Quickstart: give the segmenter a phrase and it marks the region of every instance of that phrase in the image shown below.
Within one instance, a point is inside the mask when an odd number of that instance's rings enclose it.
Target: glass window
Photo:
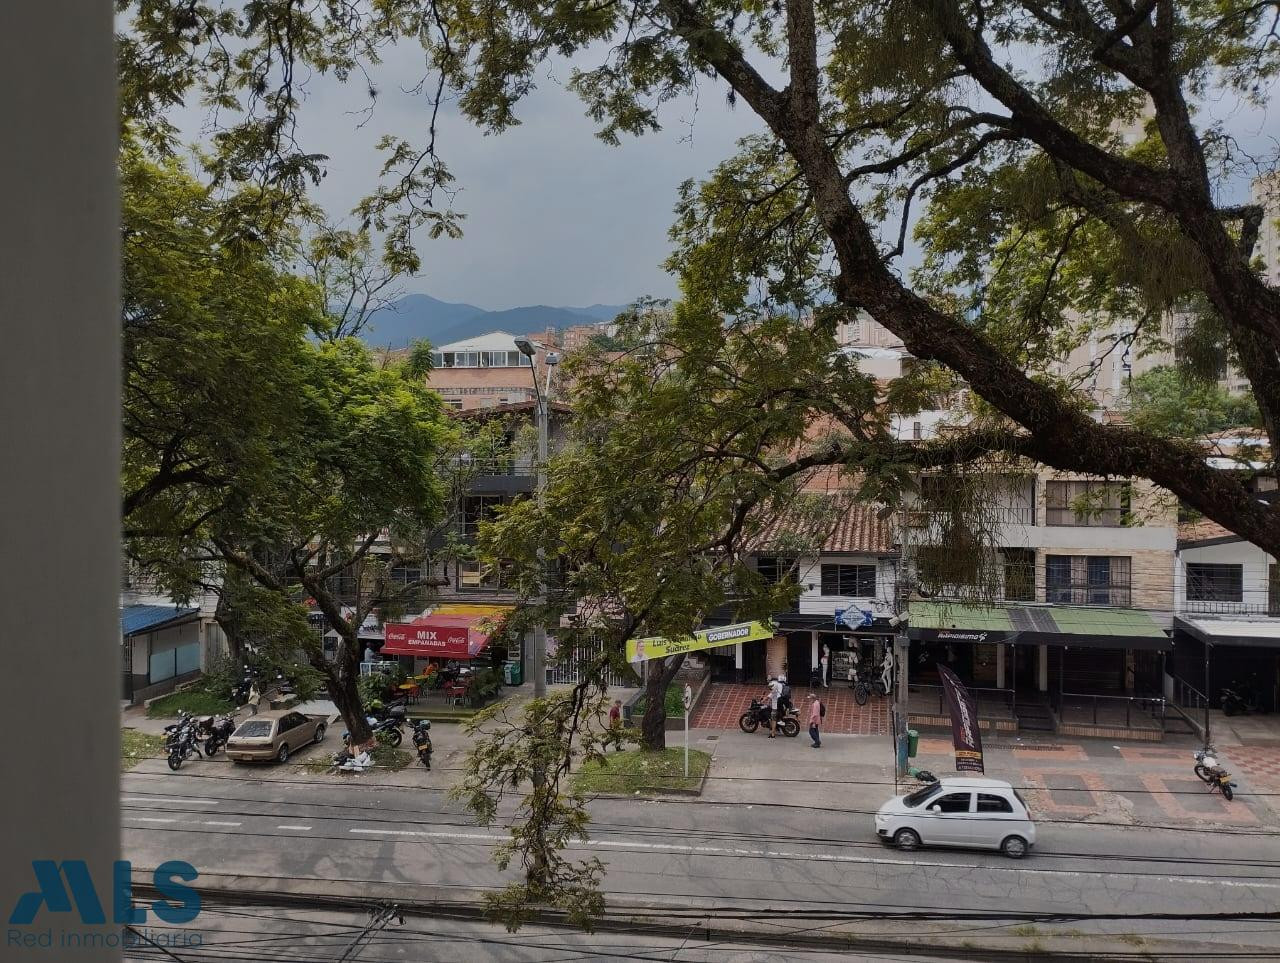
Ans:
[[[942,787],[940,783],[935,782],[914,791],[904,796],[903,801],[904,805],[910,808],[915,808],[928,799],[940,792]]]
[[[449,368],[454,367],[456,359],[454,352],[443,352],[439,354],[440,362],[439,360],[440,367]]]
[[[1046,602],[1061,604],[1130,606],[1131,602],[1131,559],[1126,556],[1059,556],[1051,555],[1046,557]]]
[[[981,813],[1013,813],[1013,808],[1009,801],[1002,796],[991,794],[978,793],[977,798],[976,812]]]
[[[244,738],[263,738],[271,736],[272,725],[269,720],[250,720],[241,725],[235,732],[233,736]]]
[[[1052,526],[1095,527],[1122,527],[1128,514],[1130,499],[1130,486],[1128,482],[1050,481],[1046,485],[1047,524]]]
[[[825,596],[837,596],[867,598],[876,598],[876,568],[874,564],[865,565],[823,564],[821,568],[821,594]]]
[[[1243,594],[1242,575],[1242,564],[1188,563],[1186,567],[1187,581],[1187,600],[1201,601],[1241,602]]]
[[[1015,548],[1002,550],[1004,569],[1004,599],[1011,601],[1035,601],[1035,550]]]
[[[969,813],[970,809],[970,802],[972,794],[968,792],[959,793],[951,793],[940,797],[935,803],[930,803],[931,807],[936,804],[940,811],[945,814]]]
[[[770,583],[775,584],[779,583],[788,577],[794,577],[793,569],[796,561],[790,558],[767,556],[760,556],[757,561],[757,571],[763,579]]]

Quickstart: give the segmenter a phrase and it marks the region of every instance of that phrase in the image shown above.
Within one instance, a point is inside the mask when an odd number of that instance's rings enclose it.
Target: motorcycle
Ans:
[[[188,714],[182,713],[178,723],[165,727],[166,735],[164,748],[169,768],[174,771],[179,770],[183,762],[193,754],[203,758],[198,739],[195,721]]]
[[[1257,698],[1250,686],[1233,682],[1230,686],[1221,688],[1219,697],[1222,710],[1225,715],[1230,716],[1260,712],[1261,708]]]
[[[1236,784],[1232,781],[1229,773],[1219,765],[1215,749],[1210,744],[1195,752],[1196,763],[1194,769],[1196,775],[1210,787],[1210,791],[1217,790],[1228,800],[1232,799]]]
[[[386,708],[379,703],[372,703],[367,710],[366,720],[370,726],[373,734],[379,743],[397,748],[402,742],[402,727],[405,721],[405,707],[397,704]],[[349,740],[349,732],[344,732],[342,737],[345,745]]]
[[[431,767],[432,743],[429,731],[431,727],[430,721],[425,719],[419,719],[412,724],[413,732],[412,741],[417,751],[419,760],[426,770],[430,771]]]
[[[770,727],[772,716],[772,711],[767,703],[762,703],[757,699],[752,699],[750,706],[742,715],[739,720],[740,729],[747,733],[755,733],[760,726]],[[800,728],[797,711],[793,709],[784,713],[777,723],[777,729],[786,736],[794,738],[799,734]]]
[[[205,736],[204,745],[204,752],[207,757],[212,757],[225,745],[236,728],[235,713],[231,712],[214,716],[208,716],[200,718],[198,730],[199,734]]]

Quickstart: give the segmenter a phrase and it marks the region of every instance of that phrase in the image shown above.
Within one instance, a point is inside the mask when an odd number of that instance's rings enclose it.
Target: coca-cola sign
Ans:
[[[381,650],[383,654],[468,658],[471,654],[469,646],[469,630],[467,626],[412,623],[404,624],[390,623],[385,626],[385,643]]]

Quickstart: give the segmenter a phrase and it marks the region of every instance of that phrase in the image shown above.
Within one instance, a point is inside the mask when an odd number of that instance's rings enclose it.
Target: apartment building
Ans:
[[[1280,570],[1274,557],[1215,523],[1203,518],[1180,525],[1175,579],[1174,668],[1175,696],[1185,710],[1220,706],[1222,686],[1249,690],[1265,710],[1280,708]]]
[[[535,399],[533,379],[535,371],[540,385],[546,383],[545,353],[539,352],[534,363],[516,348],[514,335],[500,330],[433,348],[434,369],[429,378],[430,387],[439,392],[447,405],[459,411],[529,402]],[[559,342],[553,329],[526,336],[558,350]]]

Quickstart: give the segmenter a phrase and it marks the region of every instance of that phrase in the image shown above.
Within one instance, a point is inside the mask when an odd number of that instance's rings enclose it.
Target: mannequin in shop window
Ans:
[[[892,692],[892,677],[894,665],[894,657],[891,647],[885,646],[884,657],[881,666],[881,680],[886,693]]]

